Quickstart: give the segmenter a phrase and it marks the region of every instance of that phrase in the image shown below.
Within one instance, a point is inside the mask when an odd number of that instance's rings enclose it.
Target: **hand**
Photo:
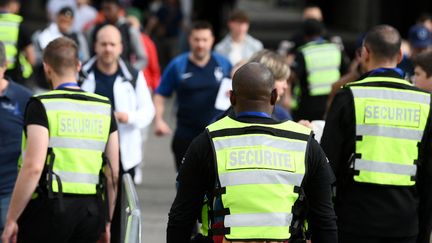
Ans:
[[[96,242],[99,243],[109,243],[110,241],[110,237],[111,237],[110,233],[110,229],[111,225],[110,223],[106,223],[105,229],[105,233],[104,231],[99,238],[100,239]]]
[[[311,129],[313,129],[313,127],[310,121],[308,120],[302,120],[298,121],[298,123]]]
[[[114,112],[115,118],[121,123],[127,123],[128,121],[128,113],[124,112]]]
[[[7,221],[2,234],[1,239],[3,243],[8,243],[10,242],[15,243],[17,242],[18,226],[16,221]]]
[[[165,121],[161,119],[162,120],[156,120],[155,123],[155,135],[160,136],[168,135],[172,133],[171,129]]]

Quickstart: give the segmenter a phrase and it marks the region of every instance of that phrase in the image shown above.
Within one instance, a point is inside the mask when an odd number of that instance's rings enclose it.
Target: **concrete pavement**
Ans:
[[[142,243],[161,243],[166,241],[166,228],[169,210],[175,196],[175,179],[176,175],[173,156],[170,148],[171,136],[161,137],[156,137],[153,132],[153,125],[151,125],[148,132],[148,137],[145,148],[143,174],[143,184],[136,186],[137,192],[139,197],[142,210],[142,220],[143,232]],[[174,116],[172,112],[172,100],[168,100],[166,113],[167,113],[166,119],[173,129],[174,127]]]

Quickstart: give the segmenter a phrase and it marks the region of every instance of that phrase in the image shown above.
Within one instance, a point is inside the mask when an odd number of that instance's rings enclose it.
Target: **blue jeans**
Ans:
[[[6,195],[8,196],[2,197],[0,199],[0,236],[3,231],[4,225],[5,225],[6,217],[8,209],[9,203],[10,203],[11,195]],[[0,238],[0,243],[1,243],[1,239]]]

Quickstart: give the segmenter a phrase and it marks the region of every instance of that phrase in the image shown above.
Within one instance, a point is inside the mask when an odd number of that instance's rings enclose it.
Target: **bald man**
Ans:
[[[407,243],[429,243],[432,224],[432,158],[430,154],[432,132],[431,128],[432,118],[430,114],[431,94],[414,87],[404,79],[404,72],[396,67],[402,58],[400,33],[394,28],[387,25],[373,27],[366,35],[361,48],[361,65],[367,72],[361,76],[359,80],[349,83],[337,93],[328,112],[321,144],[328,157],[337,179],[336,190],[335,209],[338,217],[339,235],[339,242],[348,243],[374,243],[378,242]]]
[[[244,65],[233,76],[233,88],[230,99],[235,111],[236,116],[227,116],[208,126],[205,131],[196,137],[186,153],[182,167],[177,177],[178,185],[177,194],[170,211],[167,233],[167,243],[190,242],[192,229],[201,212],[203,199],[206,198],[210,203],[204,206],[206,212],[201,215],[204,235],[213,235],[214,242],[251,242],[285,242],[297,239],[302,239],[304,220],[308,220],[313,242],[323,242],[332,243],[337,242],[336,220],[331,201],[331,185],[333,181],[333,175],[322,150],[314,139],[309,129],[291,121],[280,123],[271,118],[277,96],[273,76],[270,70],[262,64],[252,62]],[[210,240],[209,236],[199,235],[195,238]]]
[[[83,65],[80,75],[82,83],[81,86],[83,90],[101,95],[110,99],[114,109],[114,114],[118,124],[120,143],[120,150],[121,172],[129,172],[133,178],[135,169],[142,161],[143,155],[143,139],[141,131],[143,129],[151,123],[155,112],[150,93],[143,75],[142,71],[137,71],[120,57],[123,48],[120,33],[116,27],[111,25],[108,25],[101,28],[98,33],[95,44],[96,55]],[[118,221],[114,221],[111,227],[119,229]],[[113,238],[118,238],[118,234],[113,234]],[[116,211],[115,220],[118,218],[118,211]],[[121,205],[118,203],[117,208]]]

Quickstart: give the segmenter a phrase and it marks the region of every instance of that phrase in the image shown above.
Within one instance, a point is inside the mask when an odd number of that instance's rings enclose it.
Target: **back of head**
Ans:
[[[101,4],[113,4],[118,6],[118,7],[122,6],[120,4],[120,1],[118,0],[101,0]]]
[[[8,7],[9,3],[10,5],[11,0],[0,0],[0,8],[3,8]]]
[[[289,78],[290,74],[290,68],[288,64],[287,64],[282,56],[272,51],[267,49],[263,49],[263,50],[257,52],[248,60],[251,62],[257,62],[262,64],[266,66],[271,71],[273,75],[275,80],[286,80]]]
[[[317,37],[321,36],[323,34],[324,30],[324,26],[322,22],[315,19],[305,19],[302,24],[302,28],[305,36],[310,38]]]
[[[429,77],[432,75],[432,50],[428,50],[430,51],[426,51],[419,54],[414,58],[414,65],[417,66],[421,67],[425,72],[428,78]]]
[[[245,23],[249,23],[250,21],[248,14],[244,11],[240,10],[234,10],[230,15],[228,20],[230,21],[237,22]]]
[[[321,22],[323,21],[323,17],[322,12],[319,6],[317,5],[312,4],[308,4],[303,10],[302,19],[304,20],[309,19],[313,19],[317,20]]]
[[[270,70],[263,64],[255,62],[249,62],[240,67],[234,74],[232,84],[233,90],[238,100],[261,101],[267,101],[271,95],[274,85],[274,79],[272,74]]]
[[[392,60],[397,59],[400,52],[401,44],[401,37],[398,31],[394,27],[387,25],[379,25],[372,28],[365,36],[363,44],[368,50],[368,51],[373,53],[374,57],[380,60]]]
[[[50,42],[44,50],[43,55],[43,62],[51,67],[57,75],[61,76],[66,75],[77,72],[77,67],[79,63],[78,54],[78,49],[76,43],[72,39],[65,37],[60,37]]]

